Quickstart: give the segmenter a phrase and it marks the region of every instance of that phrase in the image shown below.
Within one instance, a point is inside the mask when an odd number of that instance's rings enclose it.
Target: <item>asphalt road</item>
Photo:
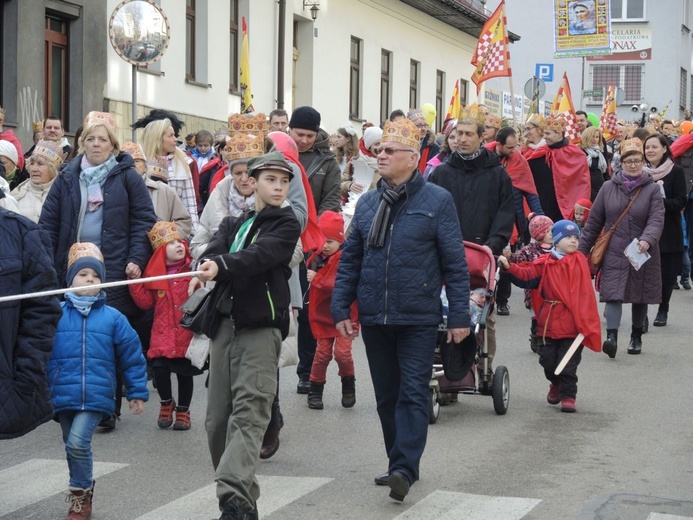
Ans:
[[[419,480],[401,505],[388,498],[389,489],[375,486],[372,478],[386,470],[387,466],[365,355],[360,340],[354,344],[357,381],[357,403],[354,409],[342,409],[336,366],[329,366],[324,411],[309,410],[304,396],[296,395],[294,367],[282,369],[280,401],[286,422],[277,455],[259,466],[263,496],[259,505],[262,519],[446,519],[555,520],[559,519],[670,520],[693,517],[693,431],[690,405],[693,358],[693,291],[675,291],[667,327],[649,329],[640,357],[625,354],[630,328],[629,311],[625,312],[617,358],[585,351],[579,370],[578,413],[567,415],[545,401],[548,384],[528,342],[529,321],[520,290],[513,288],[510,317],[498,317],[498,352],[495,364],[507,366],[510,374],[510,404],[508,414],[497,417],[490,397],[461,395],[459,402],[442,408],[439,421],[430,428]],[[126,412],[113,433],[97,434],[93,442],[97,476],[93,519],[100,520],[215,518],[216,510],[213,477],[203,424],[206,399],[203,377],[198,377],[192,409],[193,428],[187,432],[157,429],[158,400],[155,391],[144,415],[137,417]],[[51,422],[21,439],[0,442],[0,519],[63,519],[67,509],[61,494],[67,488],[67,469],[58,425]],[[651,307],[650,321],[657,310]]]

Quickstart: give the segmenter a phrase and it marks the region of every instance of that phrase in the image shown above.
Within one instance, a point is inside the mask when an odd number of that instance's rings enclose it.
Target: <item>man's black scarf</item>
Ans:
[[[368,234],[367,243],[369,247],[382,248],[384,245],[392,207],[402,196],[406,197],[406,181],[395,188],[386,188],[382,194],[380,202]]]

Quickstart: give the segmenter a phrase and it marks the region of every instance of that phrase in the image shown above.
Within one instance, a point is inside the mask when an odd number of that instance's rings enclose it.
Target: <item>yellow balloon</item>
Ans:
[[[430,126],[433,124],[436,118],[437,114],[435,106],[429,103],[427,103],[422,106],[422,111],[426,119],[426,123]]]

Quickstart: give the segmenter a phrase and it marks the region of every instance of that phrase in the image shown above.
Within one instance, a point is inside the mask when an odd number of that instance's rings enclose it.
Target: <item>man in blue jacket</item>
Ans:
[[[439,323],[442,319],[441,289],[444,281],[449,302],[448,341],[459,343],[470,334],[469,299],[469,278],[459,222],[451,195],[440,187],[425,182],[417,167],[419,156],[419,131],[410,119],[386,123],[378,157],[378,170],[382,177],[377,189],[364,194],[358,202],[340,264],[332,298],[331,311],[338,330],[345,337],[355,338],[356,332],[350,320],[350,305],[356,300],[389,463],[388,473],[376,478],[376,483],[391,487],[390,497],[401,502],[419,476],[419,463],[426,443],[429,407],[429,385]]]

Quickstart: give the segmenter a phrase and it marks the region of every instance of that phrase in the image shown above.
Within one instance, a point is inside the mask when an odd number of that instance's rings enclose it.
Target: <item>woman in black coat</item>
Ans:
[[[653,323],[654,326],[665,326],[667,323],[670,299],[678,276],[681,271],[684,247],[681,214],[687,203],[687,195],[684,171],[680,166],[674,165],[668,139],[660,134],[653,134],[644,141],[644,150],[646,162],[645,172],[650,174],[660,187],[664,198],[665,214],[664,228],[659,242],[661,263],[662,298],[657,315]]]

